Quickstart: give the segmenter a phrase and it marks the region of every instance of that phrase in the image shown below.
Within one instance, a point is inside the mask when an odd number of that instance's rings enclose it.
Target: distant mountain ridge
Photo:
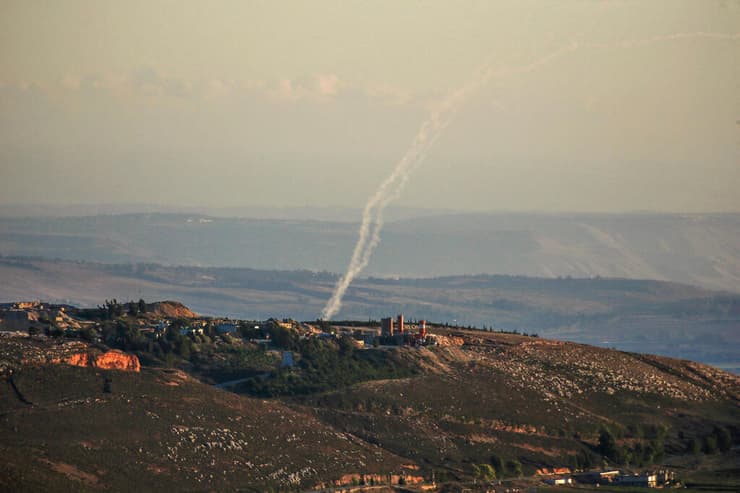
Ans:
[[[0,216],[5,218],[82,217],[101,215],[172,214],[198,215],[225,218],[239,218],[347,222],[357,222],[362,214],[362,209],[329,206],[321,207],[306,206],[302,207],[288,206],[284,207],[264,206],[214,207],[193,205],[181,206],[171,206],[155,204],[127,204],[72,204],[64,205],[42,204],[0,204]],[[395,206],[391,206],[386,209],[385,217],[389,220],[399,220],[436,215],[460,213],[453,210]]]
[[[365,271],[366,275],[388,277],[431,277],[464,274],[499,274],[544,277],[611,277],[665,280],[693,284],[712,289],[740,292],[740,214],[541,214],[530,213],[413,215],[387,223],[381,234],[382,241]],[[192,213],[151,213],[76,217],[0,217],[0,254],[119,263],[157,263],[171,265],[247,267],[257,269],[344,272],[357,237],[357,223],[300,219],[258,219],[219,217]]]

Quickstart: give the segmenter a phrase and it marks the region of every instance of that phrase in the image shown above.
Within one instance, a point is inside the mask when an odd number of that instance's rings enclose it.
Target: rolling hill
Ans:
[[[117,491],[191,491],[240,489],[255,492],[304,488],[340,477],[345,472],[399,472],[403,460],[384,450],[330,427],[308,414],[296,412],[279,401],[244,398],[201,383],[181,371],[146,367],[140,372],[110,371],[47,363],[30,364],[19,361],[33,351],[54,354],[56,345],[13,338],[0,338],[0,355],[4,378],[0,387],[0,487],[5,491],[98,491],[102,489]],[[105,391],[105,380],[110,381],[110,391]],[[12,381],[8,376],[8,367],[13,368]]]
[[[140,372],[71,366],[60,362],[60,355],[93,350],[84,341],[0,336],[0,487],[14,491],[183,490],[307,491],[317,486],[404,477],[407,482],[436,480],[447,492],[474,480],[481,464],[489,464],[514,487],[537,485],[543,468],[588,469],[606,464],[634,470],[663,464],[679,472],[684,482],[700,474],[709,488],[736,488],[740,483],[736,467],[737,451],[730,444],[740,442],[740,381],[738,377],[698,363],[523,336],[436,326],[430,329],[444,345],[424,347],[385,347],[353,350],[331,341],[305,342],[295,349],[298,360],[294,369],[275,369],[261,379],[264,385],[297,382],[313,363],[310,347],[350,362],[358,355],[391,353],[396,364],[415,370],[411,376],[338,385],[327,391],[288,393],[270,399],[253,395],[247,386],[228,393],[199,381],[187,360],[175,360],[168,369],[150,358]],[[599,444],[603,433],[613,435],[617,448],[610,452]],[[211,340],[220,347],[250,344],[231,337]],[[337,378],[336,369],[325,366],[322,378]],[[730,437],[719,448],[718,436]]]
[[[367,275],[389,277],[433,277],[466,274],[496,274],[541,277],[609,277],[664,280],[740,292],[740,214],[694,215],[666,214],[500,214],[448,214],[407,217],[388,222],[383,230],[381,243],[366,270]],[[298,219],[255,219],[218,217],[195,214],[158,214],[154,213],[68,217],[0,217],[0,254],[118,263],[159,263],[169,265],[244,267],[267,270],[298,270],[343,272],[351,255],[358,228],[357,223]]]

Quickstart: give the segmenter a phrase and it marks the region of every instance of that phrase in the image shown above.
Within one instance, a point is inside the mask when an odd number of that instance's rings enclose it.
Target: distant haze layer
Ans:
[[[669,280],[740,293],[740,214],[702,215],[629,214],[448,214],[394,220],[387,225],[376,253],[365,271],[367,275],[390,277],[423,277],[479,273],[559,277],[612,277]],[[0,254],[117,263],[157,263],[176,265],[246,267],[258,269],[305,269],[315,271],[343,272],[356,238],[358,224],[341,222],[225,218],[195,214],[134,214],[81,217],[0,218]]]

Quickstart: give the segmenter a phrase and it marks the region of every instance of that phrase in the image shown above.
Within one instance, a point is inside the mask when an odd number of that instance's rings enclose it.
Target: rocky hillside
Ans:
[[[692,439],[703,440],[717,426],[732,428],[736,441],[740,432],[740,378],[708,366],[681,360],[628,353],[571,343],[505,334],[483,334],[478,331],[436,329],[465,342],[461,345],[409,351],[408,357],[417,360],[425,373],[408,379],[368,382],[349,389],[296,400],[301,409],[308,408],[328,423],[403,456],[456,475],[464,475],[472,463],[488,463],[493,455],[520,462],[531,471],[538,467],[578,467],[582,457],[590,457],[597,449],[600,430],[606,427],[618,434],[625,453],[633,453],[633,464],[642,461],[634,451],[660,441],[665,455],[684,455]]]
[[[89,342],[10,335],[0,336],[0,368],[4,381],[0,387],[0,488],[11,491],[184,490],[304,491],[319,485],[368,481],[436,482],[449,485],[473,481],[482,465],[491,465],[500,477],[535,476],[545,468],[571,471],[605,465],[620,467],[680,466],[685,475],[708,460],[731,464],[739,455],[718,438],[740,444],[740,378],[702,364],[519,335],[430,326],[440,345],[423,347],[385,346],[370,350],[318,339],[295,347],[296,366],[291,369],[273,369],[255,377],[262,386],[236,385],[230,393],[198,381],[193,361],[173,360],[173,368],[163,368],[149,355],[140,372],[87,363],[109,354]],[[376,359],[406,370],[394,379],[365,377],[364,381],[348,384],[339,373]],[[220,347],[244,355],[244,371],[250,369],[247,346],[236,346],[238,336],[224,337]],[[305,379],[334,379],[333,390],[306,391]],[[615,440],[613,450],[605,450],[601,441],[606,430]],[[253,394],[273,388],[282,397],[266,399]],[[331,354],[332,365],[315,366],[316,358]]]
[[[310,415],[295,411],[278,401],[244,398],[200,383],[181,371],[147,368],[137,372],[74,366],[58,361],[59,356],[87,349],[83,343],[58,345],[13,337],[0,337],[0,359],[5,370],[0,388],[0,491],[175,491],[234,490],[261,491],[302,489],[339,478],[346,472],[403,474],[404,459],[325,424]],[[25,357],[42,352],[46,353],[43,359]]]

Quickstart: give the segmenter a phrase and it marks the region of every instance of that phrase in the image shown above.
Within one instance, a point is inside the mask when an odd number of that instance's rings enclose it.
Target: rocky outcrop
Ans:
[[[74,366],[93,366],[94,358],[88,353],[77,353],[70,356],[63,360],[64,363]]]
[[[140,363],[138,357],[116,350],[111,350],[97,357],[93,363],[94,367],[102,369],[111,369],[127,371],[140,372]]]
[[[150,304],[147,305],[148,312],[152,315],[159,317],[180,318],[195,318],[199,316],[183,304],[175,301],[163,301]]]
[[[60,362],[75,366],[92,367],[109,370],[115,370],[140,372],[140,363],[137,357],[118,350],[112,350],[98,355],[85,352],[73,354],[59,361]]]
[[[406,474],[367,474],[353,473],[351,474],[345,474],[336,480],[324,483],[320,483],[314,487],[317,489],[323,489],[332,488],[336,491],[343,491],[336,488],[351,487],[346,491],[357,491],[357,485],[399,485],[403,484],[412,485],[419,485],[425,482],[422,476]]]
[[[572,474],[570,468],[564,467],[554,467],[552,468],[545,468],[537,469],[535,474],[540,475],[551,475]]]
[[[442,347],[459,346],[465,345],[465,341],[462,337],[450,335],[446,336],[442,335],[436,335],[437,345]]]

